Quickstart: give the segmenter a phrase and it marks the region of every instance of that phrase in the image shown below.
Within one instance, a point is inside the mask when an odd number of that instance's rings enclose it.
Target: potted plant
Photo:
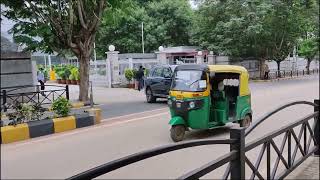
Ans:
[[[71,105],[67,99],[63,97],[60,97],[54,101],[52,105],[52,109],[56,116],[60,117],[64,117],[68,116],[68,115],[70,111]]]
[[[134,81],[133,84],[133,88],[137,90],[138,88],[137,74],[138,71],[135,69],[131,70],[133,71],[133,77]]]
[[[70,73],[69,79],[71,80],[71,84],[76,85],[77,83],[77,79],[79,72],[78,73],[78,68],[77,67],[73,67],[70,71],[71,75]]]
[[[128,87],[129,88],[133,88],[134,86],[134,84],[131,84],[131,80],[133,79],[134,75],[133,70],[129,69],[125,69],[125,77],[128,81],[129,82]]]
[[[66,80],[66,84],[71,84],[71,82],[70,78],[69,78],[71,74],[71,69],[74,67],[71,65],[66,65],[65,68],[65,73],[64,71],[65,74],[64,75]]]
[[[62,67],[63,66],[57,66],[56,68],[55,66],[55,71],[57,78],[57,82],[60,84],[62,84],[62,78],[64,73]]]
[[[79,69],[76,74],[75,79],[77,83],[77,85],[80,85],[80,76]]]

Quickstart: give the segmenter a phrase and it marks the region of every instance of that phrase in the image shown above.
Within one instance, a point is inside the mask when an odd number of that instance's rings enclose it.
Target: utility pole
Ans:
[[[143,21],[142,23],[142,51],[144,55],[144,34]]]

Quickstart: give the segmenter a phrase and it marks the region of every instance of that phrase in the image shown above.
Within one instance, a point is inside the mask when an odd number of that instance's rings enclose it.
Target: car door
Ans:
[[[161,67],[156,67],[153,72],[152,77],[152,81],[150,87],[151,85],[151,89],[154,95],[157,94],[161,94],[162,83],[163,77],[162,78],[163,68]]]
[[[162,85],[162,89],[161,94],[165,95],[169,95],[169,92],[172,80],[172,75],[173,73],[170,67],[165,67],[163,70],[163,76]]]

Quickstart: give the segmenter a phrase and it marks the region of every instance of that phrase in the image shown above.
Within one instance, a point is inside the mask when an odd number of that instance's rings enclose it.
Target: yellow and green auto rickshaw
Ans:
[[[229,122],[237,122],[243,127],[247,127],[251,124],[252,118],[251,101],[251,97],[248,83],[249,77],[247,70],[243,66],[225,65],[180,65],[175,68],[171,87],[168,99],[168,103],[171,115],[171,119],[169,123],[171,126],[171,137],[175,142],[183,140],[186,130],[193,129],[210,129],[223,126]]]

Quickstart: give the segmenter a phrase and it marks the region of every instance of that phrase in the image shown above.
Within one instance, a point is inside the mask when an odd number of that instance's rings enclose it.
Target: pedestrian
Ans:
[[[143,87],[143,81],[144,75],[144,71],[142,66],[140,66],[136,76],[138,81],[138,90],[140,91]]]
[[[265,64],[264,67],[264,79],[269,79],[269,74],[270,70],[267,64]]]
[[[43,71],[42,73],[43,69],[41,67],[37,73],[37,79],[40,84],[41,94],[41,95],[45,96],[45,93],[42,91],[45,90],[45,79]]]

